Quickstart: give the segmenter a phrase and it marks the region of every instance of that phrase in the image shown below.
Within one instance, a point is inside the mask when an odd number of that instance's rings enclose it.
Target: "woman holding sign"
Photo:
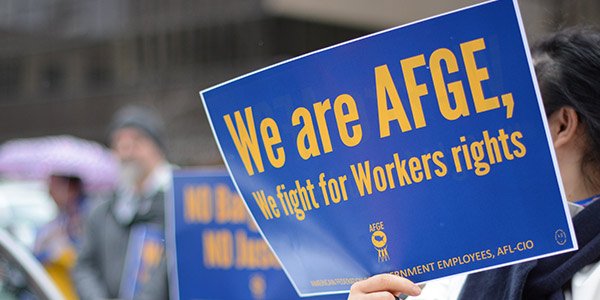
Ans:
[[[581,28],[574,28],[559,32],[541,41],[532,48],[532,55],[547,116],[549,127],[567,198],[570,202],[570,208],[579,246],[577,251],[470,275],[465,281],[458,280],[456,285],[463,284],[459,299],[571,299],[576,300],[600,298],[600,201],[594,201],[600,198],[600,32]],[[401,294],[418,297],[412,299],[454,299],[451,286],[433,289],[427,288],[422,293],[419,287],[407,279],[387,274],[381,274],[353,284],[349,299],[393,299]],[[445,291],[445,295],[439,295],[440,291]]]

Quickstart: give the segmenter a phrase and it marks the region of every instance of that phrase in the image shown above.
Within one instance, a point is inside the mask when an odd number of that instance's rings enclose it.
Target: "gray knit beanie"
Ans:
[[[163,121],[156,111],[147,106],[137,105],[128,105],[116,112],[108,128],[108,136],[110,141],[115,131],[122,128],[131,127],[138,129],[151,138],[164,154],[166,154],[165,133],[165,126]]]

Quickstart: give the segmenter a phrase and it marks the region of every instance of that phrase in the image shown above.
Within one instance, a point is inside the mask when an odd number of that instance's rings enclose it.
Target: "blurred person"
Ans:
[[[469,275],[465,280],[458,280],[459,299],[561,299],[584,300],[600,299],[600,200],[600,155],[600,31],[577,27],[560,31],[542,40],[532,47],[532,56],[547,117],[550,132],[577,238],[579,250],[563,254]],[[414,296],[418,299],[455,299],[450,296],[453,287],[440,288],[438,283],[434,290],[446,293],[428,293],[429,287],[425,287],[422,294],[419,287],[407,279],[387,274],[381,274],[353,284],[348,300],[369,299],[392,299],[401,294]]]
[[[139,106],[129,106],[117,111],[109,127],[109,135],[110,145],[120,162],[120,178],[119,187],[112,197],[92,211],[87,223],[82,250],[74,271],[74,280],[81,299],[131,298],[140,299],[168,299],[168,292],[164,251],[164,200],[166,192],[170,188],[171,168],[165,157],[164,126],[159,116],[147,107]],[[136,282],[128,281],[127,266],[132,264],[130,254],[133,242],[140,226],[159,228],[161,236],[159,244],[152,244],[153,251],[144,251],[135,257],[140,263],[151,262],[155,265],[143,270],[145,283],[138,287]],[[135,295],[124,296],[122,291],[123,287],[130,289],[131,285],[136,285]],[[142,254],[153,253],[152,257]]]
[[[58,209],[58,214],[56,218],[47,224],[41,227],[36,237],[33,251],[35,256],[42,264],[67,300],[78,299],[75,289],[70,276],[70,273],[75,264],[77,255],[80,248],[83,229],[83,219],[85,218],[87,203],[82,182],[79,177],[67,175],[55,175],[50,176],[48,183],[49,194],[56,204]]]

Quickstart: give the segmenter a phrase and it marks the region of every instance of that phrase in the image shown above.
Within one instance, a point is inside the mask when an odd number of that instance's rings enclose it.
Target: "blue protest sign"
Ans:
[[[243,203],[235,189],[227,171],[223,170],[217,171],[188,170],[174,172],[172,198],[168,204],[168,256],[171,260],[171,290],[173,299],[300,299],[275,257],[258,232]],[[346,299],[345,295],[315,297],[315,299]]]
[[[296,58],[224,83],[200,93],[223,157],[238,189],[259,226],[299,293],[309,295],[347,291],[353,282],[377,273],[388,272],[421,282],[454,274],[475,271],[573,250],[577,247],[567,209],[516,3],[510,0],[497,0],[473,6],[454,12],[378,33]]]

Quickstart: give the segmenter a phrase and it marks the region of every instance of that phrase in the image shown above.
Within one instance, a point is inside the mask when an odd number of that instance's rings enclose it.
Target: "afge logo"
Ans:
[[[257,300],[261,300],[265,298],[266,288],[266,281],[262,273],[256,273],[251,275],[249,283],[249,287],[253,297],[253,299]]]
[[[378,258],[378,262],[382,262],[390,260],[389,254],[387,248],[387,239],[386,235],[384,231],[384,222],[376,222],[378,223],[373,223],[369,225],[369,229],[372,234],[371,241],[377,252]]]

